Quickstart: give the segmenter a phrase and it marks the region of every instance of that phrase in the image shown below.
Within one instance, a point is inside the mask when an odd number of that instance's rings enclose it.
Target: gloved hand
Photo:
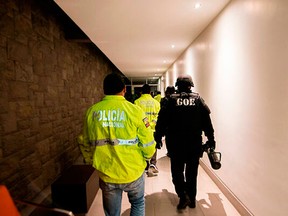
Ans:
[[[204,144],[202,144],[202,154],[204,151],[207,152],[209,148],[209,145],[206,143]]]
[[[162,136],[157,136],[156,132],[154,132],[153,136],[154,134],[154,139],[156,142],[156,147],[157,149],[161,149],[163,145],[162,142]]]
[[[205,145],[209,146],[207,147],[213,149],[214,150],[216,146],[216,144],[215,140],[208,140]]]
[[[160,141],[156,142],[156,147],[157,149],[161,149],[163,145],[162,142],[163,141]]]

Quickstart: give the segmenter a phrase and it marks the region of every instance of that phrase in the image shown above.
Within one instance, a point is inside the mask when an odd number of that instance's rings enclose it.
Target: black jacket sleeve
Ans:
[[[202,119],[202,130],[204,131],[206,138],[207,136],[208,141],[215,142],[214,137],[214,130],[210,116],[210,112],[211,113],[209,108],[205,102],[202,98],[200,98],[200,102]]]
[[[163,136],[165,136],[165,133],[167,125],[167,119],[169,119],[165,116],[167,116],[167,111],[166,107],[162,107],[159,112],[158,115],[157,121],[155,129],[154,138],[156,142],[161,142]]]

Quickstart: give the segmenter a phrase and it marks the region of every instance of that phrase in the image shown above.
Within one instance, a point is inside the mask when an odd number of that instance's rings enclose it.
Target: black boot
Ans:
[[[188,205],[190,208],[195,208],[196,206],[196,202],[195,197],[194,199],[190,199],[190,201]]]
[[[179,204],[177,205],[177,209],[180,210],[185,209],[190,203],[190,201],[187,196],[182,196],[184,197],[180,197]]]

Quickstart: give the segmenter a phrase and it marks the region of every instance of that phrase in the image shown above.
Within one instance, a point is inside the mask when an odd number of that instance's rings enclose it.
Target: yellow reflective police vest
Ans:
[[[95,148],[93,156],[93,166],[99,172],[99,176],[104,182],[115,183],[129,183],[139,178],[144,172],[146,165],[146,160],[152,157],[155,151],[155,143],[153,135],[153,132],[150,127],[149,122],[143,111],[137,106],[126,100],[123,96],[113,95],[108,95],[103,98],[103,100],[89,108],[86,113],[83,132],[84,145],[88,148]]]
[[[91,151],[95,149],[91,149],[89,145],[87,149],[87,147],[88,146],[84,145],[84,141],[83,134],[81,134],[77,137],[77,141],[81,152],[84,160],[84,163],[90,165],[92,164],[92,156],[91,158],[92,153]]]
[[[162,99],[161,94],[157,94],[154,98],[156,100],[160,103],[161,99]]]
[[[158,114],[160,110],[160,103],[156,100],[149,94],[142,94],[141,97],[134,101],[135,104],[141,107],[144,111],[151,125],[152,130],[154,131],[157,122]]]

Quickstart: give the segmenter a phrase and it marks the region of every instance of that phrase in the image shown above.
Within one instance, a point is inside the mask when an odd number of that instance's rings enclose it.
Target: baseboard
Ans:
[[[240,214],[242,216],[253,216],[253,215],[249,210],[233,193],[224,183],[206,163],[202,160],[200,160],[200,165],[213,181],[225,196],[229,201],[235,208]]]

